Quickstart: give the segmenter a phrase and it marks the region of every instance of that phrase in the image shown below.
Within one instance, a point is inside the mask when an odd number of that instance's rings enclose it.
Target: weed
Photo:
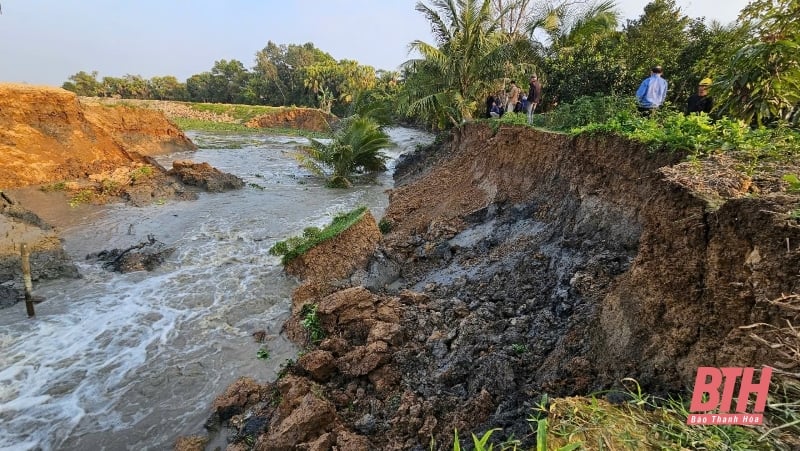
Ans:
[[[148,165],[143,165],[130,172],[129,176],[131,183],[135,183],[139,180],[143,180],[153,175],[153,167]]]
[[[528,351],[527,346],[523,344],[518,343],[514,343],[513,345],[512,343],[512,351],[516,353],[517,354],[522,354]]]
[[[382,234],[386,234],[390,232],[391,231],[393,226],[392,222],[388,219],[387,218],[383,218],[379,221],[378,225],[379,229]]]
[[[280,368],[277,374],[277,378],[275,379],[279,380],[285,377],[290,371],[293,366],[294,366],[295,362],[293,359],[288,359],[282,364],[281,364]]]
[[[256,183],[251,183],[253,182],[247,184],[249,186],[255,189],[262,190],[262,192],[266,188]]]
[[[318,304],[305,304],[300,313],[302,318],[301,325],[307,332],[309,341],[313,344],[317,344],[324,339],[325,335],[324,331],[321,326],[317,310],[318,308]]]
[[[42,186],[39,189],[44,192],[63,191],[66,189],[66,182],[62,181],[51,184]]]
[[[83,189],[77,193],[70,199],[68,203],[69,203],[70,207],[74,208],[82,204],[86,204],[91,202],[94,197],[94,192],[89,189]]]
[[[783,180],[787,182],[789,186],[788,187],[787,191],[792,192],[800,192],[800,180],[796,174],[787,174],[783,176]]]
[[[100,186],[100,193],[104,195],[109,195],[113,196],[121,194],[122,188],[119,183],[113,180],[109,179],[102,179]]]
[[[265,347],[261,347],[257,352],[257,358],[263,360],[268,360],[270,357],[270,353],[269,349]]]

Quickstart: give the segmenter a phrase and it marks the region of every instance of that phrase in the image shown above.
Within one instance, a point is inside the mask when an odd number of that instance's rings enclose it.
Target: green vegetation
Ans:
[[[89,189],[84,189],[79,191],[73,196],[72,196],[68,202],[70,207],[74,208],[80,205],[90,203],[94,198],[94,194],[93,190]]]
[[[643,394],[635,381],[628,379],[637,389],[623,393],[629,400],[616,406],[596,396],[558,399],[540,404],[528,420],[537,425],[537,440],[546,440],[545,449],[563,449],[568,446],[578,446],[588,449],[657,449],[697,449],[720,450],[762,450],[781,449],[779,443],[762,439],[762,435],[757,429],[738,426],[692,426],[685,424],[689,414],[687,403],[679,398],[664,399]]]
[[[261,347],[257,352],[257,358],[263,360],[268,360],[270,357],[270,352],[268,348],[266,347]]]
[[[269,253],[276,256],[282,256],[282,264],[286,265],[292,260],[302,255],[315,246],[323,242],[338,236],[361,219],[368,208],[363,206],[349,212],[338,215],[334,218],[330,224],[321,230],[315,227],[309,227],[305,229],[302,236],[294,237],[278,242],[270,248]]]
[[[62,181],[54,183],[48,185],[44,185],[39,188],[40,190],[44,192],[63,191],[66,189],[66,182]]]
[[[301,325],[306,331],[308,335],[308,341],[313,344],[317,344],[325,338],[325,333],[321,326],[319,317],[317,312],[318,304],[305,304],[301,310],[300,314],[302,318]]]
[[[226,122],[216,122],[197,119],[183,118],[173,118],[172,120],[180,129],[185,130],[220,132],[251,133],[262,132],[264,130],[246,127],[242,124]]]
[[[138,180],[146,179],[153,175],[153,167],[149,165],[144,165],[137,168],[131,172],[129,176],[131,183],[135,183]]]
[[[285,110],[281,107],[276,107],[253,105],[219,104],[209,103],[189,103],[192,109],[203,112],[209,112],[220,115],[226,115],[231,117],[239,123],[244,123],[258,116],[268,114],[274,114]]]
[[[335,132],[331,141],[324,143],[312,138],[310,146],[301,147],[296,157],[302,165],[316,174],[328,178],[328,187],[345,188],[352,186],[351,178],[354,173],[369,171],[386,171],[385,163],[388,157],[380,151],[391,146],[391,142],[387,134],[381,130],[378,124],[369,118],[355,116],[343,120],[339,129]]]
[[[382,234],[386,234],[390,232],[392,229],[393,225],[391,221],[386,218],[382,218],[378,223],[378,225],[379,229]]]

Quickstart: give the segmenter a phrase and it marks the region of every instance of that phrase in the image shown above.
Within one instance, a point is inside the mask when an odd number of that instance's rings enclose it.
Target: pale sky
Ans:
[[[248,69],[254,65],[255,53],[265,47],[270,40],[278,44],[301,44],[309,42],[338,59],[352,59],[379,69],[394,70],[408,58],[408,44],[417,38],[433,44],[427,21],[414,8],[415,0],[46,0],[0,0],[0,82],[18,82],[59,86],[78,71],[99,71],[98,77],[136,74],[146,77],[173,75],[183,82],[192,75],[210,70],[216,60],[240,60]],[[677,0],[678,4],[689,17],[704,17],[727,23],[734,20],[748,0]],[[642,12],[647,0],[616,0],[624,18],[637,18]]]

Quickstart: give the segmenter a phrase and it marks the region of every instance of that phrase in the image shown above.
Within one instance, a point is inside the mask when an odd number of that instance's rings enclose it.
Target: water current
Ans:
[[[170,450],[178,436],[202,433],[214,397],[241,375],[261,381],[272,380],[281,363],[296,356],[298,350],[280,334],[281,325],[290,312],[290,292],[297,283],[284,274],[277,258],[267,253],[272,244],[311,225],[323,226],[336,214],[366,204],[379,219],[388,201],[386,190],[392,187],[391,168],[397,156],[433,139],[428,134],[400,127],[388,131],[396,146],[388,151],[391,170],[374,181],[345,190],[329,189],[299,166],[290,154],[304,138],[200,133],[189,135],[201,148],[195,152],[169,155],[158,159],[168,168],[174,158],[199,160],[240,177],[248,184],[244,189],[225,193],[203,193],[198,200],[157,202],[147,207],[122,206],[53,208],[53,198],[35,190],[19,194],[27,205],[59,229],[66,250],[78,266],[83,278],[46,282],[36,285],[34,294],[47,300],[36,306],[36,318],[28,319],[22,304],[0,311],[0,450]],[[165,264],[154,271],[114,274],[85,259],[86,254],[106,249],[126,248],[145,240],[148,234],[176,249]],[[266,330],[268,338],[264,344],[255,343],[252,332]],[[271,356],[266,360],[256,358],[260,348],[267,347]]]

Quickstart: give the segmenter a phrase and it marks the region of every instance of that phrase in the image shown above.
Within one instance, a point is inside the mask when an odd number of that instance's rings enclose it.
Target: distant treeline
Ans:
[[[249,70],[238,60],[218,60],[210,71],[194,75],[183,83],[170,76],[145,79],[135,75],[97,79],[97,73],[75,73],[63,87],[82,95],[284,106],[290,105],[318,107],[340,115],[356,109],[352,103],[371,104],[378,101],[396,117],[411,118],[442,129],[485,114],[485,99],[506,91],[512,79],[525,91],[531,74],[536,73],[543,86],[542,112],[590,95],[631,97],[652,66],[661,65],[669,85],[667,100],[680,108],[702,79],[712,78],[713,115],[734,117],[749,123],[772,123],[785,119],[797,126],[800,107],[800,21],[800,3],[796,0],[751,0],[734,23],[725,25],[687,17],[673,0],[652,0],[638,18],[622,23],[614,1],[533,0],[461,0],[454,2],[418,2],[416,8],[430,22],[435,42],[428,43],[418,40],[409,44],[421,57],[406,62],[399,72],[382,72],[350,60],[337,61],[310,43],[302,45],[277,45],[271,42],[256,54],[255,65]]]
[[[99,80],[97,71],[89,73],[82,71],[69,77],[62,87],[83,96],[112,97],[131,99],[164,100],[277,106],[299,106],[318,107],[341,115],[357,95],[366,91],[388,94],[396,88],[398,73],[376,70],[370,66],[361,65],[351,60],[336,61],[333,57],[309,43],[302,45],[278,45],[270,41],[265,48],[256,53],[255,64],[250,70],[239,60],[218,60],[209,71],[193,75],[183,82],[170,75],[146,79],[138,75],[126,75],[122,77],[106,76]]]

